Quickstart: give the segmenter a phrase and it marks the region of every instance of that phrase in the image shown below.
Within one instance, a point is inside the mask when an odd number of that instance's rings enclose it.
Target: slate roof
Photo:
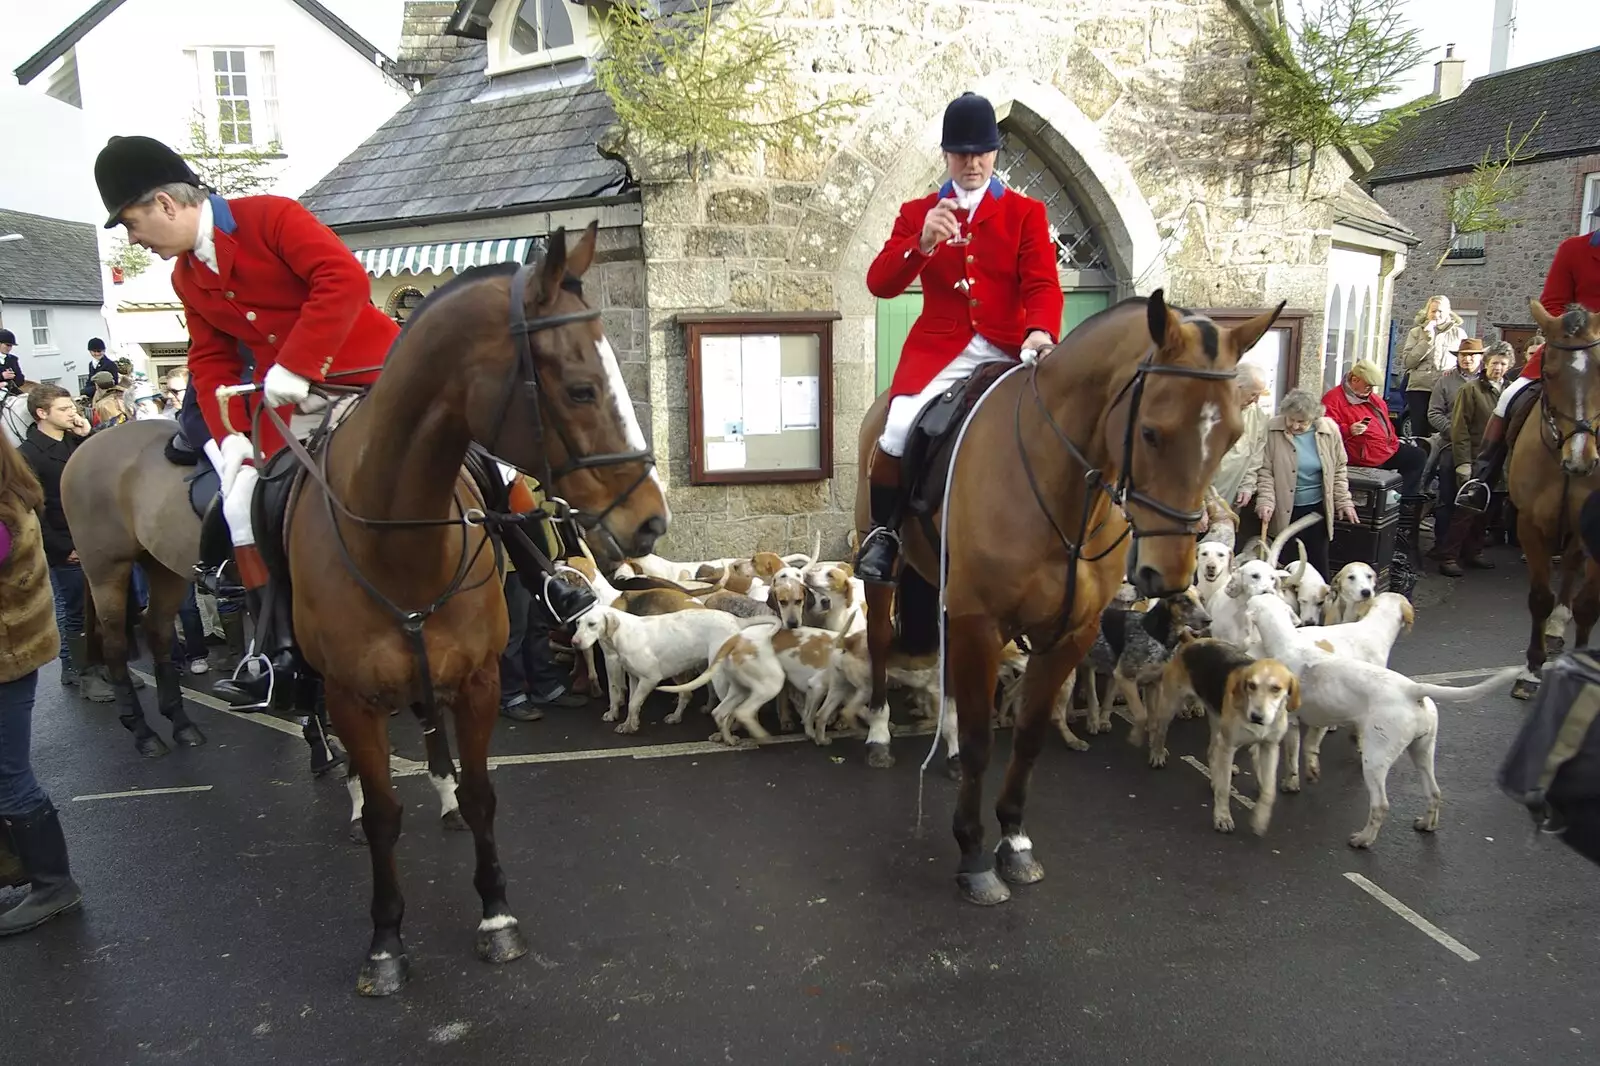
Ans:
[[[0,236],[21,233],[25,240],[0,244],[0,300],[37,303],[101,305],[104,298],[96,228],[93,224],[73,222],[37,215],[0,209]]]
[[[123,4],[126,0],[99,0],[13,71],[22,86],[30,83]],[[399,83],[395,63],[318,0],[291,0],[295,4],[361,55]]]
[[[1544,120],[1524,150],[1529,157],[1551,158],[1600,150],[1600,68],[1600,47],[1476,78],[1458,97],[1424,109],[1401,126],[1386,142],[1371,151],[1375,164],[1365,179],[1372,186],[1471,169],[1489,148],[1495,157],[1502,157],[1507,124],[1511,124],[1514,138],[1522,136],[1542,114]]]
[[[1347,178],[1335,195],[1333,205],[1336,221],[1354,228],[1415,246],[1420,243],[1419,238],[1352,180]]]
[[[510,212],[519,208],[612,195],[630,188],[623,163],[601,156],[595,144],[616,118],[607,96],[592,80],[569,88],[552,88],[476,101],[490,83],[485,73],[486,44],[472,41],[410,101],[332,171],[303,194],[300,201],[329,226],[415,222],[447,216]]]
[[[447,30],[457,6],[454,0],[408,0],[404,9],[399,50],[396,59],[398,73],[407,76],[429,78],[437,74],[460,54],[469,45],[464,39],[448,35]]]

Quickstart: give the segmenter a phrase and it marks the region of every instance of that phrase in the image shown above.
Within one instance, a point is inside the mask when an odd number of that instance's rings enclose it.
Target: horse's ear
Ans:
[[[573,278],[582,278],[593,263],[597,241],[598,221],[594,220],[586,228],[583,235],[567,255],[566,273]]]
[[[1529,310],[1531,315],[1545,337],[1552,338],[1564,335],[1564,330],[1559,316],[1553,316],[1549,314],[1539,300],[1530,297],[1528,301]]]
[[[539,272],[540,303],[548,303],[553,301],[566,274],[568,257],[564,229],[559,229],[550,236],[545,256]]]
[[[1147,300],[1147,323],[1151,338],[1158,349],[1164,347],[1172,330],[1171,314],[1164,299],[1164,290],[1157,288]]]
[[[1241,357],[1253,347],[1273,324],[1286,306],[1286,301],[1282,301],[1273,309],[1234,327],[1231,332],[1235,341],[1237,354]]]

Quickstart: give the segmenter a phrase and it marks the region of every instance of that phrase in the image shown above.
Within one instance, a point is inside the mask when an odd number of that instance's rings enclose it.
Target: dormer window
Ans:
[[[504,0],[496,9],[491,37],[494,43],[489,73],[496,74],[549,65],[588,55],[590,38],[589,9],[585,6],[575,6],[567,0]]]

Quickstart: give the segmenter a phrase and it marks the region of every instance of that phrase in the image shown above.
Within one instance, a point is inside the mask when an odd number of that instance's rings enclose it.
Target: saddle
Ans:
[[[909,473],[905,495],[906,512],[923,520],[932,533],[932,518],[943,506],[947,478],[956,439],[975,405],[998,378],[1017,364],[996,361],[982,364],[967,378],[954,384],[920,411],[908,435],[903,466]]]

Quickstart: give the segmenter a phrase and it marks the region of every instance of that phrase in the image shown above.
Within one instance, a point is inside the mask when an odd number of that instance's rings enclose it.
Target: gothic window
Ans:
[[[1002,128],[1002,141],[996,164],[996,173],[1008,186],[1045,204],[1052,238],[1057,247],[1058,265],[1063,270],[1103,272],[1108,275],[1114,275],[1114,265],[1106,250],[1103,235],[1064,186],[1049,164],[1029,143],[1012,131]]]

